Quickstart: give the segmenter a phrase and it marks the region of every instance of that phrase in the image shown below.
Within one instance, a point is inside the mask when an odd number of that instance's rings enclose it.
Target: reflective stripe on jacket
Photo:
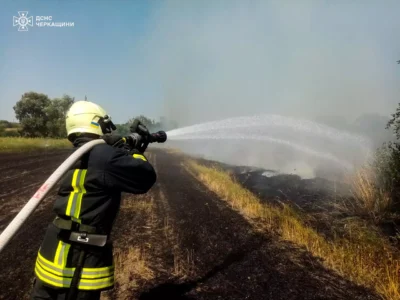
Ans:
[[[135,152],[129,152],[106,145],[101,144],[96,146],[84,156],[66,174],[61,182],[54,208],[58,217],[72,220],[77,223],[94,226],[100,234],[109,235],[120,207],[121,192],[139,194],[147,192],[156,181],[156,175],[154,169],[143,154]],[[69,288],[80,251],[80,246],[68,242],[69,233],[59,229],[51,223],[47,230],[38,254],[35,267],[35,274],[44,284],[57,288]],[[109,240],[104,247],[88,246],[83,269],[78,286],[82,290],[101,290],[111,288],[114,284],[114,267],[112,255],[112,244]]]

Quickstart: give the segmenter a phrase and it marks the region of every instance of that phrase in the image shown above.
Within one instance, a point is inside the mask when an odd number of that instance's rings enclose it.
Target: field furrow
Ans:
[[[148,155],[158,174],[157,184],[145,195],[124,195],[120,212],[112,234],[115,252],[116,277],[115,288],[102,294],[102,299],[287,299],[379,299],[370,292],[351,283],[334,272],[323,267],[320,261],[306,251],[287,242],[280,241],[257,228],[200,182],[184,167],[178,155],[172,155],[160,150],[152,150]],[[3,268],[0,278],[1,287],[0,299],[27,299],[31,288],[34,260],[46,227],[53,217],[51,209],[55,197],[54,192],[40,207],[0,256],[0,264]],[[32,168],[32,172],[21,177],[16,177],[12,187],[6,173],[0,178],[0,186],[10,194],[2,193],[2,210],[0,224],[4,227],[27,199],[28,194],[22,188],[45,180],[65,157],[65,152],[41,162],[44,169]],[[24,156],[15,162],[23,165]],[[14,172],[17,167],[8,169]]]

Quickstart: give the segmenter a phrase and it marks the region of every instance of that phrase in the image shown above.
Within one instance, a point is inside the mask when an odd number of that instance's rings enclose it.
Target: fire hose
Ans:
[[[67,171],[71,168],[82,155],[87,152],[91,149],[96,145],[101,144],[106,142],[102,139],[98,139],[89,142],[79,148],[64,161],[53,173],[36,192],[0,235],[0,253],[11,239],[17,232],[30,215],[32,214],[39,204]]]
[[[34,211],[40,203],[61,178],[80,158],[84,154],[90,150],[95,146],[106,142],[102,139],[97,139],[86,143],[80,147],[65,160],[53,173],[36,192],[0,235],[0,253],[9,242],[14,235],[16,234],[23,224]],[[144,143],[146,144],[155,142],[162,143],[166,141],[166,136],[165,132],[159,132],[148,136],[151,137]],[[129,137],[134,139],[137,133],[132,133]]]

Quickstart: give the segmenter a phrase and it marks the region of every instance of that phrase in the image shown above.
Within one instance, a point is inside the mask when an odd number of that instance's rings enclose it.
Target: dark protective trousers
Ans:
[[[41,281],[35,278],[33,290],[31,296],[31,300],[68,300],[68,293],[69,289],[65,288],[61,289],[54,289],[47,286],[43,285]],[[76,300],[99,300],[101,292],[99,291],[79,291]]]

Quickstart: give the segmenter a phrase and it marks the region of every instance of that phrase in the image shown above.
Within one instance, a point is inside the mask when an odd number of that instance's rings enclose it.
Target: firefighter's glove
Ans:
[[[130,149],[135,149],[141,153],[144,153],[145,149],[146,150],[148,143],[147,138],[140,135],[141,134],[135,133],[131,133],[127,138],[127,142],[129,145]]]
[[[102,138],[107,144],[117,148],[124,148],[128,147],[126,138],[120,135],[114,134],[104,134],[102,137]]]
[[[130,132],[132,133],[136,133],[143,137],[144,138],[148,137],[150,135],[149,131],[145,125],[137,119],[135,119],[130,127]]]

